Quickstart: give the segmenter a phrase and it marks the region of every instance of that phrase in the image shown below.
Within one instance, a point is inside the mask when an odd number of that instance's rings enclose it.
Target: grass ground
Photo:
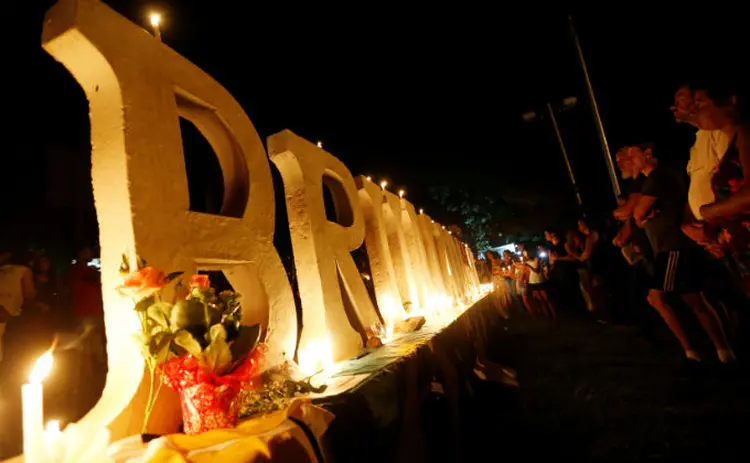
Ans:
[[[693,461],[703,457],[713,461],[747,461],[745,434],[750,411],[750,376],[737,372],[729,376],[716,371],[716,365],[708,362],[707,371],[695,376],[680,373],[681,353],[667,333],[661,333],[657,342],[646,341],[637,327],[600,325],[588,320],[566,320],[555,322],[517,315],[496,329],[491,354],[495,360],[518,370],[519,389],[511,391],[488,387],[480,391],[471,407],[475,409],[470,434],[475,434],[474,448],[482,448],[481,440],[494,438],[502,453],[534,460],[545,458],[573,458],[577,461]],[[490,409],[493,423],[476,433],[477,425]]]

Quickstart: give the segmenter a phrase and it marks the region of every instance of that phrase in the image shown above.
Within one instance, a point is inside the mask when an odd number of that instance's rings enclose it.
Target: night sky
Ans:
[[[145,26],[149,9],[164,13],[163,41],[213,76],[238,99],[263,139],[285,127],[312,141],[323,140],[326,149],[341,159],[353,173],[387,178],[392,185],[406,188],[409,199],[446,224],[454,220],[429,199],[429,186],[450,184],[493,195],[509,203],[547,205],[532,222],[540,227],[561,223],[561,211],[571,211],[573,195],[554,134],[546,118],[527,124],[520,115],[532,109],[542,114],[546,101],[559,102],[564,96],[578,96],[578,106],[558,116],[561,128],[589,212],[608,211],[614,200],[565,14],[573,13],[612,150],[629,140],[655,140],[667,159],[684,166],[692,131],[674,124],[669,110],[676,83],[699,66],[724,72],[734,68],[742,47],[746,55],[748,41],[731,15],[646,10],[572,11],[512,11],[465,6],[412,8],[372,3],[348,4],[346,9],[327,9],[317,4],[301,7],[268,2],[238,2],[113,0],[104,2],[131,20]],[[50,1],[29,1],[15,13],[17,37],[5,50],[13,65],[3,66],[13,91],[6,91],[3,197],[7,203],[4,228],[44,241],[53,229],[59,240],[80,244],[96,236],[88,175],[88,111],[84,95],[70,75],[40,48],[42,17]]]

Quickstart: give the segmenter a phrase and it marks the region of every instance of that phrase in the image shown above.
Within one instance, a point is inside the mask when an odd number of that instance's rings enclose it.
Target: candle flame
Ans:
[[[380,182],[380,186],[384,191],[388,184],[388,182],[386,180],[384,180]]]
[[[52,350],[50,349],[38,359],[29,377],[29,382],[32,383],[37,384],[41,383],[44,379],[50,372],[53,365],[53,361]]]
[[[162,17],[161,19],[161,14],[154,12],[149,15],[150,24],[154,27],[159,27]]]
[[[372,177],[371,176],[367,176],[366,179],[368,181],[372,181]]]
[[[419,210],[419,214],[423,214],[424,213],[424,209],[420,208]]]
[[[400,198],[403,198],[405,194],[405,190],[401,189],[402,190],[399,190],[398,194]]]
[[[322,141],[318,141],[317,143],[317,147],[319,148],[323,148],[323,144]]]

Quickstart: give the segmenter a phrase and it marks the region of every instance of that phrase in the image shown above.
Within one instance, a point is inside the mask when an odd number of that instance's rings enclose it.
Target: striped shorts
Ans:
[[[668,251],[657,254],[655,258],[653,289],[680,294],[688,294],[701,292],[703,288],[704,277],[706,270],[706,261],[701,249],[683,249],[682,250]]]

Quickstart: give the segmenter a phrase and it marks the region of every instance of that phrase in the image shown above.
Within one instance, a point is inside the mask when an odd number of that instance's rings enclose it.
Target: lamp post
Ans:
[[[571,16],[568,17],[570,32],[576,48],[578,59],[584,75],[592,110],[600,139],[613,189],[616,199],[620,196],[621,190],[606,136],[591,82],[578,36]]]
[[[563,140],[551,102],[547,102],[546,109],[557,138],[560,148],[576,198],[578,205],[582,207],[582,200],[572,167]],[[573,107],[577,101],[577,97],[567,97],[561,103],[560,110],[567,110]],[[524,113],[522,117],[526,122],[530,122],[536,119],[537,115],[534,111],[529,111],[531,112]]]

